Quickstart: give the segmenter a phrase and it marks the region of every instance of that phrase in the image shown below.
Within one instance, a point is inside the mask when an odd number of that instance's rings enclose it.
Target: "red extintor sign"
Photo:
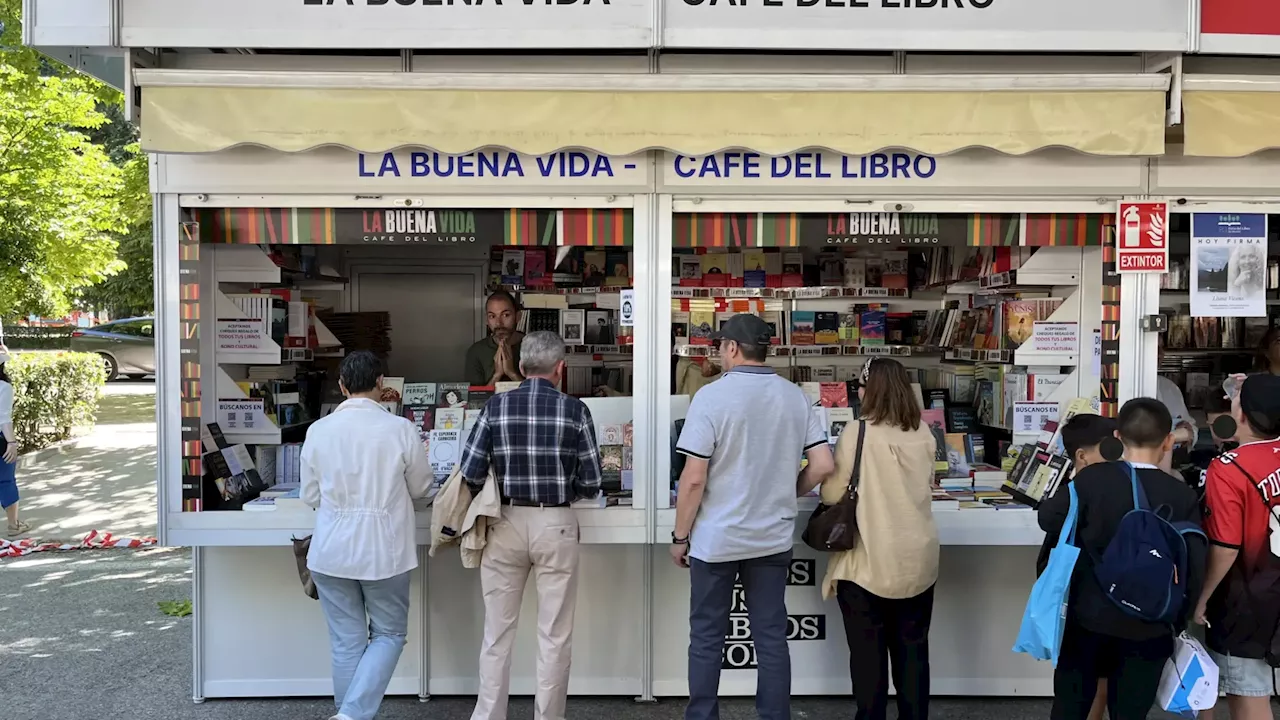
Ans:
[[[1166,272],[1168,268],[1168,240],[1169,228],[1167,203],[1162,202],[1122,202],[1119,206],[1117,221],[1117,269],[1121,272]]]

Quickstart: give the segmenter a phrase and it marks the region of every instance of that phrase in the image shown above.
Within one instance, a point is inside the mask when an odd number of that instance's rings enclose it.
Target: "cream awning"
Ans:
[[[147,151],[173,153],[213,152],[241,145],[258,145],[292,153],[331,145],[373,153],[404,146],[422,146],[449,153],[463,153],[492,145],[534,155],[575,147],[619,156],[658,148],[692,156],[739,147],[777,156],[805,148],[825,148],[848,154],[863,154],[887,148],[904,148],[935,155],[981,146],[1016,155],[1061,146],[1096,155],[1160,155],[1164,148],[1166,75],[907,75],[875,76],[767,75],[576,75],[353,73],[294,73],[137,70],[137,81],[142,87],[142,144]]]
[[[1184,77],[1182,96],[1184,136],[1184,155],[1207,157],[1242,157],[1262,150],[1280,148],[1280,77],[1258,76],[1220,76],[1191,74]]]

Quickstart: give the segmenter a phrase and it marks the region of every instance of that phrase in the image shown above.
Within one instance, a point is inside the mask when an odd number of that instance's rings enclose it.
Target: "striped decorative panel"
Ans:
[[[1100,390],[1101,414],[1108,417],[1116,417],[1119,407],[1118,398],[1120,320],[1122,296],[1120,276],[1116,266],[1117,256],[1113,215],[1106,215],[1099,224],[1104,241],[1103,250],[1102,323],[1102,349]]]
[[[800,216],[795,213],[761,213],[760,218],[760,230],[756,244],[763,247],[797,247],[800,243]]]
[[[335,210],[331,208],[287,208],[283,209],[239,208],[194,210],[203,242],[225,244],[332,244],[336,243],[335,222]]]
[[[634,231],[633,212],[628,209],[574,209],[559,211],[557,220],[561,227],[560,244],[567,246],[629,246],[634,244]]]
[[[1020,216],[1011,214],[973,214],[966,217],[967,246],[1017,246],[1019,242],[1019,234]]]
[[[544,230],[540,233],[538,229],[541,212],[536,210],[527,210],[511,209],[506,212],[503,223],[504,233],[503,244],[513,246],[529,246],[550,245],[554,244],[556,232],[555,224],[551,222],[544,222]]]
[[[1103,244],[1104,228],[1104,218],[1109,216],[1101,214],[1026,214],[1026,231],[1024,245],[1029,246],[1098,246]]]
[[[202,506],[201,496],[203,477],[200,430],[201,424],[200,332],[199,251],[202,238],[200,224],[195,222],[183,222],[179,240],[180,355],[181,359],[181,428],[183,460],[182,494],[184,511],[199,511]]]
[[[673,218],[673,247],[741,247],[757,245],[759,214],[751,213],[676,213]]]

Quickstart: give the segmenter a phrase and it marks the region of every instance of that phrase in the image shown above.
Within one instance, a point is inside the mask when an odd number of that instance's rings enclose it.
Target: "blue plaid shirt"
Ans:
[[[529,378],[514,390],[496,395],[488,401],[474,427],[461,457],[460,469],[468,484],[476,491],[482,488],[491,465],[504,498],[553,505],[568,503],[580,498],[594,498],[599,494],[601,483],[601,465],[592,416],[583,401],[559,392],[547,379]]]

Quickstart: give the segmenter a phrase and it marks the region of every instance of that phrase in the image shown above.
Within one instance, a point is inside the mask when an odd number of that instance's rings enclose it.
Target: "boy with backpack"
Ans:
[[[1127,401],[1118,414],[1116,434],[1124,445],[1124,461],[1090,464],[1073,478],[1079,502],[1076,542],[1081,551],[1074,571],[1061,650],[1055,674],[1053,720],[1086,720],[1101,678],[1107,680],[1107,704],[1110,720],[1144,720],[1154,701],[1164,664],[1173,652],[1175,635],[1183,629],[1199,595],[1206,549],[1200,526],[1201,514],[1195,491],[1157,466],[1174,444],[1172,416],[1162,403],[1149,397]],[[1058,492],[1039,507],[1039,525],[1054,542],[1062,531],[1070,503],[1069,492]]]
[[[1273,716],[1270,699],[1274,689],[1273,668],[1280,663],[1280,509],[1280,377],[1266,374],[1247,377],[1231,406],[1239,445],[1210,462],[1205,483],[1206,531],[1211,543],[1205,584],[1194,615],[1197,622],[1206,626],[1207,646],[1219,668],[1219,688],[1225,693],[1232,720],[1270,720]]]

